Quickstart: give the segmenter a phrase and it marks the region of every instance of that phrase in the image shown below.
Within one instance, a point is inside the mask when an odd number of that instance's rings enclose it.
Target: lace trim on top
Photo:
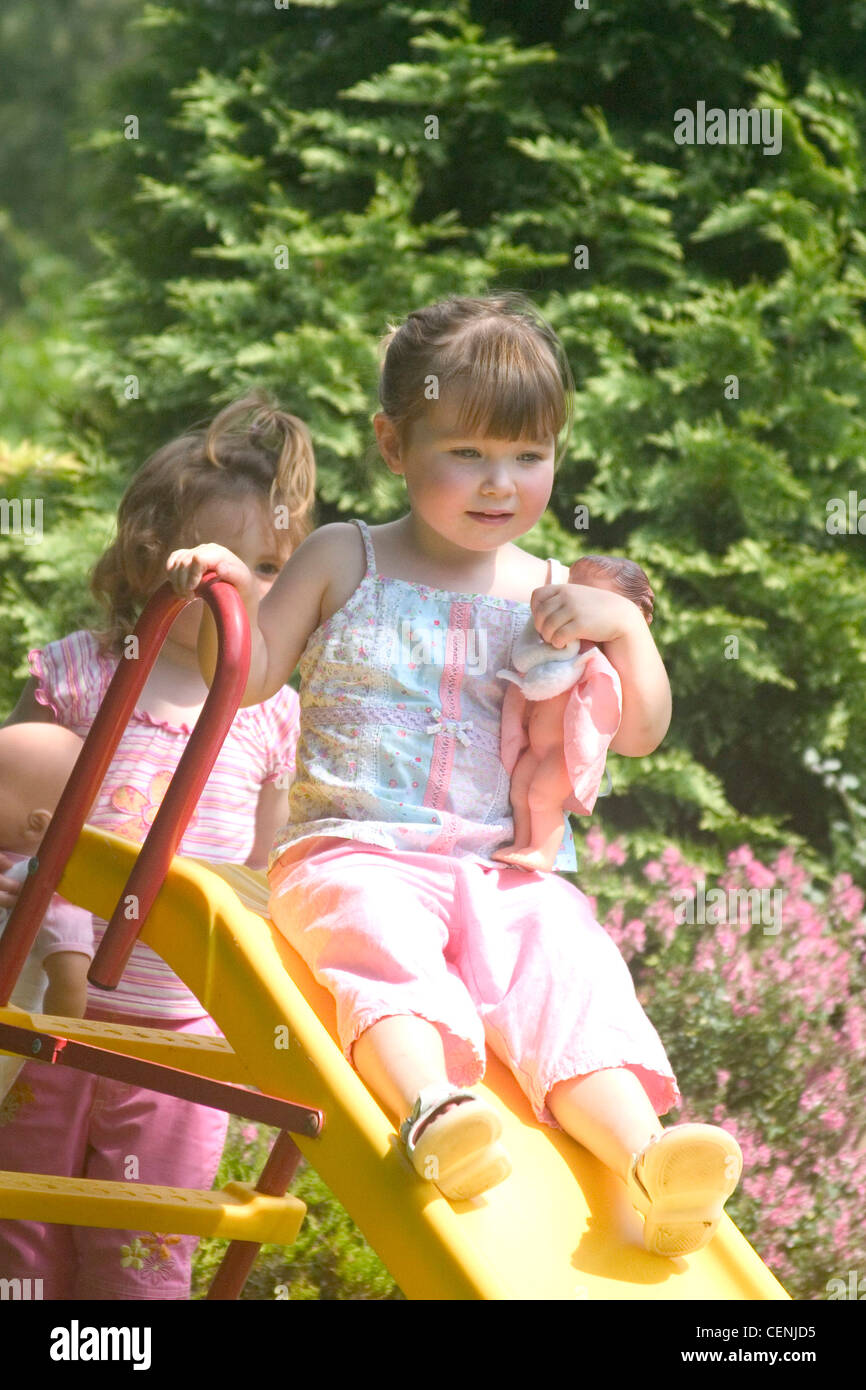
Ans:
[[[474,727],[473,720],[443,719],[441,709],[433,708],[430,713],[415,709],[407,709],[404,704],[391,705],[376,703],[364,705],[364,718],[378,723],[430,734],[437,733],[451,734],[466,746],[478,746],[490,753],[498,755],[500,747],[499,740],[488,731]],[[309,706],[304,710],[304,719],[313,727],[333,727],[334,708]]]

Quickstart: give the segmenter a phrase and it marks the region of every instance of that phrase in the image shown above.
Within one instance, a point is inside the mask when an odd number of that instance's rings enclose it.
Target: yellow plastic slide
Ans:
[[[268,889],[264,875],[226,865],[215,869],[177,857],[141,935],[186,982],[221,1027],[227,1041],[201,1041],[201,1070],[324,1111],[325,1123],[320,1137],[295,1139],[307,1159],[337,1196],[410,1299],[578,1299],[771,1300],[789,1297],[727,1216],[709,1247],[694,1256],[670,1260],[648,1254],[641,1245],[641,1219],[630,1207],[623,1183],[568,1137],[536,1122],[525,1098],[505,1068],[491,1055],[483,1093],[501,1112],[514,1174],[482,1199],[451,1204],[416,1174],[400,1151],[395,1129],[344,1057],[336,1039],[333,1002],[265,916]],[[85,827],[58,888],[66,897],[107,918],[119,900],[138,848],[126,840]],[[68,1035],[92,1041],[92,1025],[83,1024]],[[195,1061],[172,1062],[195,1070]]]

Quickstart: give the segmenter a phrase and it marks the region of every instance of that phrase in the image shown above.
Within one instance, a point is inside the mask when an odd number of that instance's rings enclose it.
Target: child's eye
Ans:
[[[274,577],[280,572],[280,566],[274,562],[260,562],[256,567],[257,572],[264,574],[268,577]]]
[[[452,453],[459,456],[468,455],[479,455],[479,450],[469,447],[466,447],[458,449],[452,450]],[[540,459],[544,456],[536,452],[527,452],[517,456],[523,461],[529,461],[533,462]]]

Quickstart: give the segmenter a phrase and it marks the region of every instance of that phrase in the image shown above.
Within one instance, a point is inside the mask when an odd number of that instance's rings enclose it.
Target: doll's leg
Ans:
[[[552,863],[562,841],[564,829],[563,804],[572,789],[561,748],[557,748],[544,756],[529,792],[529,804],[531,823],[531,844],[544,858]]]
[[[531,748],[526,748],[520,755],[511,775],[509,793],[513,818],[513,839],[512,844],[495,851],[491,857],[499,859],[504,859],[509,851],[519,851],[529,847],[531,839],[531,825],[529,801],[529,790],[538,767],[538,758]]]
[[[495,859],[529,870],[550,871],[563,839],[564,830],[563,805],[572,788],[561,747],[547,753],[540,760],[533,756],[533,764],[529,769],[530,782],[524,793],[529,819],[528,836],[515,835],[514,847],[504,847],[490,855]],[[514,785],[512,778],[512,798]]]
[[[520,798],[528,809],[529,827],[524,810],[519,824],[515,819],[515,844],[495,852],[491,857],[526,870],[550,871],[564,834],[563,806],[572,789],[563,748],[563,719],[569,691],[548,700],[531,702],[527,725],[532,761],[528,769],[521,769]]]

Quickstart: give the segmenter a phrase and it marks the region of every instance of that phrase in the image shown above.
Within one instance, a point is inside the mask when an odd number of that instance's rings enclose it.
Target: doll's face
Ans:
[[[32,854],[41,842],[81,748],[83,742],[69,731],[57,725],[47,722],[43,724],[16,724],[0,729],[0,848],[22,854]]]
[[[4,766],[4,774],[0,788],[0,848],[21,854],[34,852],[41,842],[53,814],[54,806],[44,806],[45,798],[35,797],[29,794],[25,777],[19,778],[7,775],[7,770]]]

